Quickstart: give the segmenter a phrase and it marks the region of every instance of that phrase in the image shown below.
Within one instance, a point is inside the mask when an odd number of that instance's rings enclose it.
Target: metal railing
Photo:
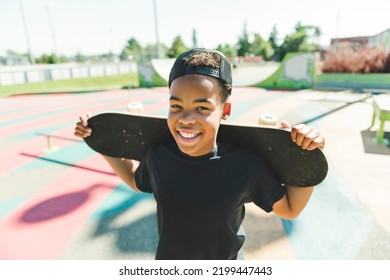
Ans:
[[[82,64],[74,63],[46,65],[4,66],[0,68],[0,86],[22,84],[47,81],[80,78],[115,75],[137,72],[137,63],[128,61],[126,62],[98,63],[88,63]]]

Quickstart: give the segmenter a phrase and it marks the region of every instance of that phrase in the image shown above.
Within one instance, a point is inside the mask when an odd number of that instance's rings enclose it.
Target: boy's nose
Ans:
[[[181,122],[181,123],[186,125],[190,124],[194,124],[195,123],[195,119],[193,115],[194,114],[192,114],[188,112],[184,112],[180,115],[179,122]]]

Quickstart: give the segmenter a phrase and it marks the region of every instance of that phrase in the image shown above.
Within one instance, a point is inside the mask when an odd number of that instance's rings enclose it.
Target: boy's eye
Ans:
[[[200,110],[200,111],[204,110],[208,110],[208,108],[201,106],[200,106],[196,108],[198,109],[196,110]]]
[[[181,108],[181,106],[176,104],[173,104],[169,107],[177,109]]]

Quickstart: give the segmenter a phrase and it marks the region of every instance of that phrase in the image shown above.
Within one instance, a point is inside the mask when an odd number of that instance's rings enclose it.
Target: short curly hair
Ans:
[[[206,51],[204,52],[197,52],[190,56],[185,59],[185,64],[186,64],[192,67],[205,67],[220,68],[221,60],[221,56],[217,53]],[[228,98],[231,94],[232,90],[232,86],[228,84],[223,82],[222,80],[218,79],[218,82],[220,86],[221,90],[221,97],[222,103],[225,103],[228,99]]]

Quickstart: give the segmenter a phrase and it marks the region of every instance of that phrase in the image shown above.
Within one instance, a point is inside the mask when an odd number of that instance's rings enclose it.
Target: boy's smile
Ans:
[[[223,108],[224,106],[221,101],[221,89],[216,78],[197,74],[192,74],[180,77],[174,80],[170,89],[170,105],[168,117],[168,126],[178,146],[182,152],[191,156],[200,156],[210,153],[216,146],[216,139],[221,119],[225,119],[228,117],[224,113]]]

